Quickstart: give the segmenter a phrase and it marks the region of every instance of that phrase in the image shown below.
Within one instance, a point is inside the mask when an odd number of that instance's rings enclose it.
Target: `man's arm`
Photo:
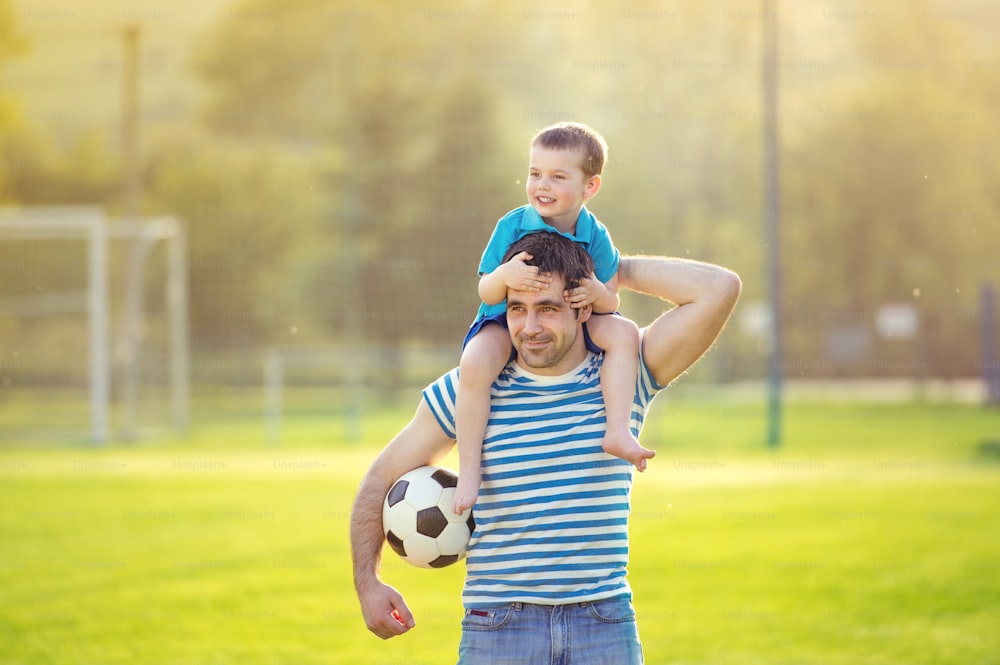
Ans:
[[[439,461],[450,449],[454,443],[443,431],[425,402],[421,400],[413,419],[380,453],[362,480],[353,505],[350,526],[350,535],[355,587],[361,605],[362,615],[369,630],[384,640],[404,633],[415,625],[413,616],[399,592],[383,582],[379,576],[384,537],[382,525],[382,508],[384,499],[392,484],[402,475],[410,470]]]
[[[685,371],[709,349],[723,328],[737,301],[741,288],[740,278],[731,271],[719,266],[685,259],[641,256],[637,257],[623,257],[619,270],[620,287],[661,298],[678,306],[661,315],[648,327],[643,338],[643,357],[657,382],[665,386]]]

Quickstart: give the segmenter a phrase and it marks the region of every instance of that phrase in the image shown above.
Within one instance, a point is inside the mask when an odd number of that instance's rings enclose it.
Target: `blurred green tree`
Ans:
[[[175,126],[176,135],[144,137],[146,210],[175,213],[189,222],[196,341],[216,348],[326,340],[353,335],[390,349],[411,339],[458,342],[475,303],[475,270],[481,249],[500,214],[522,203],[527,141],[533,131],[557,120],[576,119],[592,124],[608,138],[612,150],[601,194],[592,205],[624,252],[666,253],[720,261],[742,273],[745,304],[763,297],[760,167],[759,10],[720,3],[635,1],[622,6],[588,0],[563,8],[435,0],[407,7],[320,0],[239,0],[202,37],[192,61],[205,91],[204,127]],[[782,5],[782,135],[784,143],[784,244],[789,363],[821,373],[840,371],[828,358],[827,340],[844,324],[860,323],[870,329],[877,307],[886,302],[914,302],[927,320],[925,344],[940,356],[941,372],[970,372],[975,345],[968,343],[979,281],[994,278],[1000,190],[995,186],[1000,145],[990,123],[1000,99],[995,26],[973,19],[981,4],[955,12],[942,0],[928,0],[876,12],[820,11],[815,3]],[[0,103],[1,197],[23,203],[90,202],[115,208],[120,194],[118,156],[91,132],[60,142],[19,117],[12,99]],[[20,49],[11,1],[0,0],[0,61]],[[628,297],[622,309],[642,321],[654,315],[660,303]],[[759,375],[761,355],[732,364],[731,375]],[[754,352],[754,340],[733,334],[720,349]],[[912,347],[885,344],[873,351],[888,359],[912,352]],[[870,361],[841,371],[879,373]]]
[[[857,33],[866,83],[826,112],[825,121],[789,148],[786,169],[786,293],[792,314],[788,322],[791,352],[802,365],[825,357],[824,341],[839,328],[855,324],[871,331],[880,306],[889,303],[913,304],[922,316],[920,338],[905,344],[872,338],[871,355],[845,372],[913,375],[915,369],[931,375],[952,376],[973,374],[977,346],[968,342],[975,325],[977,289],[984,279],[995,278],[1000,227],[995,158],[1000,146],[990,127],[995,103],[987,86],[980,87],[979,55],[971,45],[970,34],[952,21],[940,21],[922,2],[893,15],[891,24],[877,16]]]
[[[298,159],[283,149],[257,144],[244,145],[209,137],[173,141],[150,158],[149,197],[156,205],[185,221],[188,231],[191,318],[199,347],[235,349],[287,342],[299,335],[316,337],[304,315],[307,308],[297,263],[319,240],[319,230],[313,223],[326,209],[314,160]]]
[[[22,120],[15,100],[7,94],[0,92],[0,153],[4,156],[2,165],[0,165],[0,203],[10,198],[10,187],[8,183],[11,172],[17,172],[20,163],[10,155],[11,137]],[[27,40],[19,31],[11,0],[0,0],[0,68],[4,67],[12,60],[24,54],[28,46]]]
[[[316,162],[327,207],[320,215],[296,220],[313,228],[316,244],[301,269],[314,320],[322,321],[329,332],[392,345],[408,339],[460,339],[475,305],[475,267],[493,222],[513,205],[498,184],[495,94],[475,79],[475,59],[458,46],[471,43],[477,34],[450,45],[433,30],[422,30],[413,22],[438,25],[452,17],[448,2],[435,2],[412,11],[408,22],[389,9],[315,0],[248,0],[238,5],[207,37],[195,65],[213,92],[205,116],[218,133],[271,140],[307,155],[322,153],[327,156]]]

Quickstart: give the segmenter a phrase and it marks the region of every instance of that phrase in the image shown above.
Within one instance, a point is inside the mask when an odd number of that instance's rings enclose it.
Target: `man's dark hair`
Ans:
[[[529,234],[511,244],[503,260],[504,264],[520,252],[526,252],[533,257],[525,263],[539,268],[540,272],[563,275],[566,290],[576,288],[582,280],[590,276],[594,271],[594,264],[591,256],[576,242],[560,234],[543,231]]]

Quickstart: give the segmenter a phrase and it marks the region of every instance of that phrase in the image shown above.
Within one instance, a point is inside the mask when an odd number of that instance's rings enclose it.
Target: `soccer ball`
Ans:
[[[452,509],[457,478],[454,472],[441,467],[425,466],[409,472],[400,477],[388,492],[383,505],[383,527],[388,544],[405,562],[424,568],[439,568],[450,565],[464,558],[468,541],[475,526],[470,508],[460,515],[455,515]]]

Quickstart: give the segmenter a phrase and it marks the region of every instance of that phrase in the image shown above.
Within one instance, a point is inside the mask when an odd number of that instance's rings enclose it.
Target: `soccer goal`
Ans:
[[[120,413],[119,435],[133,439],[142,384],[138,377],[142,348],[137,333],[153,339],[166,370],[148,372],[148,376],[163,376],[173,427],[186,429],[189,416],[187,305],[184,233],[180,223],[171,217],[113,222],[98,207],[70,206],[0,209],[0,336],[5,341],[0,350],[0,440],[84,437],[100,445],[113,438],[112,411]],[[116,293],[134,294],[138,289],[116,288],[113,277],[116,264],[127,265],[122,277],[145,282],[145,265],[161,240],[167,249],[157,276],[165,288],[152,317],[139,297],[113,298]],[[134,261],[115,261],[127,244]]]

